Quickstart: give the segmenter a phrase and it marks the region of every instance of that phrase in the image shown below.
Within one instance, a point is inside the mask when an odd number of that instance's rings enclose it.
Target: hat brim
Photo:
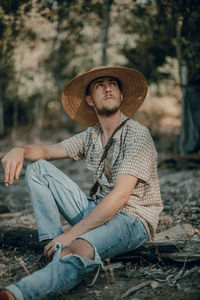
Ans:
[[[70,118],[78,122],[83,125],[90,126],[94,126],[98,120],[95,111],[86,102],[86,89],[90,82],[97,78],[107,76],[116,78],[120,81],[121,85],[121,89],[123,96],[123,101],[120,109],[122,113],[129,117],[133,115],[136,112],[143,102],[146,96],[148,88],[147,82],[143,74],[138,71],[137,70],[123,67],[98,67],[76,77],[69,82],[65,87],[62,94],[62,104],[65,111]]]

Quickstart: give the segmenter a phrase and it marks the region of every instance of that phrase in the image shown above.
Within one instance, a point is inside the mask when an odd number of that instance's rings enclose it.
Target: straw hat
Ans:
[[[65,87],[62,94],[62,104],[65,111],[72,119],[84,125],[89,126],[93,126],[98,122],[97,117],[95,112],[92,107],[87,104],[85,100],[86,96],[86,89],[90,82],[97,78],[106,76],[115,77],[120,81],[121,85],[121,89],[123,96],[123,101],[120,109],[122,113],[129,117],[133,115],[136,112],[143,102],[147,93],[147,82],[144,76],[137,70],[123,67],[107,67],[99,67],[92,69],[87,72],[80,75],[71,80]]]

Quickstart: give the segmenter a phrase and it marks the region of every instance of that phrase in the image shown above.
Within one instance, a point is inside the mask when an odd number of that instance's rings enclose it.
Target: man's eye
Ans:
[[[97,88],[102,86],[102,83],[98,83],[96,86]]]
[[[116,82],[111,82],[110,84],[114,86],[118,85],[117,84]]]

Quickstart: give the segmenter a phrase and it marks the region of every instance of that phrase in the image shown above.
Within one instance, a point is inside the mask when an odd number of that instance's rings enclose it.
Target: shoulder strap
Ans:
[[[116,134],[116,132],[120,130],[126,123],[129,119],[128,118],[122,122],[114,131],[108,141],[104,149],[104,151],[101,158],[99,165],[102,163],[102,162],[106,157],[109,149],[112,144],[114,135]]]
[[[104,149],[104,151],[101,158],[99,165],[99,167],[102,162],[106,157],[109,149],[112,144],[114,135],[115,135],[117,131],[121,129],[126,123],[129,119],[130,118],[128,118],[124,120],[114,131],[108,141]],[[95,195],[99,186],[99,184],[98,179],[92,187],[90,191],[90,196],[91,196]]]

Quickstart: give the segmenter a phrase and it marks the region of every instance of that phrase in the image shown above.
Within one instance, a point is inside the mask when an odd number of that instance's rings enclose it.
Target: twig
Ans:
[[[30,274],[27,268],[23,259],[18,260],[15,258],[20,266],[24,269],[27,275],[29,275]]]
[[[106,271],[108,270],[122,268],[123,267],[123,263],[122,262],[118,262],[116,263],[112,263],[108,265],[104,266],[103,265],[103,270]]]
[[[155,287],[158,287],[159,284],[155,281],[151,280],[147,280],[149,281],[145,281],[131,288],[126,292],[122,295],[120,299],[126,298],[126,297],[140,289],[149,285],[151,285]]]

